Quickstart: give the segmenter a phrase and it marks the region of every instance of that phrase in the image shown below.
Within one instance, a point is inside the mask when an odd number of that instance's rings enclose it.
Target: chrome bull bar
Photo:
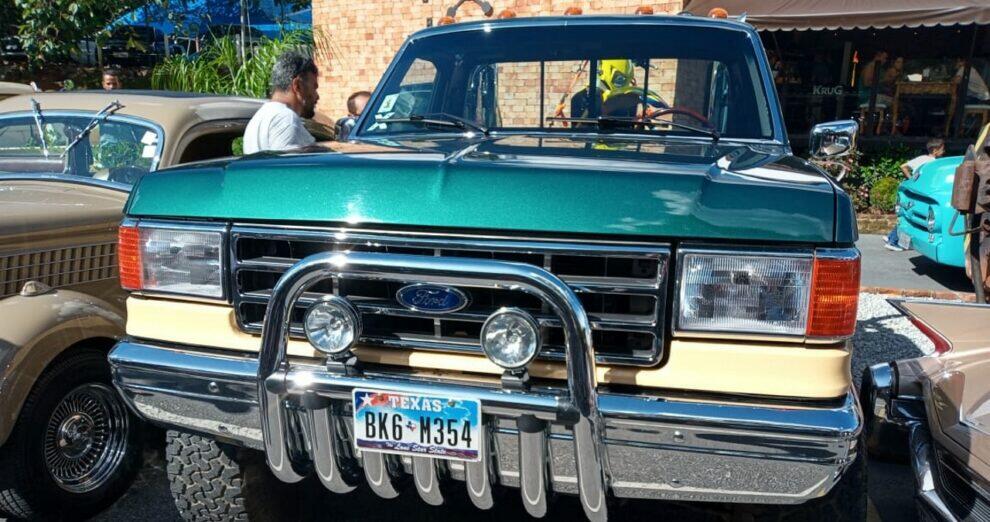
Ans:
[[[538,517],[546,511],[549,488],[545,436],[539,425],[546,420],[565,420],[573,434],[578,491],[585,514],[592,521],[607,521],[608,466],[604,446],[604,426],[598,406],[591,328],[586,312],[574,292],[554,274],[532,265],[502,261],[392,254],[327,252],[307,256],[284,273],[275,286],[265,315],[257,378],[262,431],[267,461],[273,473],[284,482],[298,482],[304,478],[303,468],[291,459],[289,413],[284,402],[288,394],[312,395],[315,385],[328,392],[337,388],[339,398],[348,397],[352,377],[321,372],[293,373],[285,356],[292,310],[306,289],[319,280],[332,277],[401,282],[417,282],[455,286],[523,291],[540,299],[559,317],[564,331],[568,395],[544,396],[522,392],[492,391],[481,397],[482,413],[508,413],[518,418],[520,455],[520,487],[527,510]],[[332,491],[345,492],[354,487],[339,457],[342,416],[329,411],[333,403],[312,401],[316,406],[309,409],[315,467],[322,482]],[[388,497],[398,494],[387,480],[389,461],[382,453],[362,451],[364,475],[377,494]],[[469,495],[481,507],[490,501],[490,455],[485,452],[481,462],[465,466]],[[431,457],[413,457],[413,476],[421,497],[428,502],[436,502],[436,465]]]

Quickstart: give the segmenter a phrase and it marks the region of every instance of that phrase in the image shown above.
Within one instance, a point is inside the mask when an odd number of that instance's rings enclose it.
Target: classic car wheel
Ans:
[[[293,495],[299,490],[281,482],[271,474],[262,453],[221,443],[209,437],[170,429],[166,435],[166,469],[173,499],[182,519],[190,522],[199,521],[233,520],[242,521],[292,520],[296,518],[302,503]]]
[[[25,402],[9,439],[0,452],[0,510],[13,517],[29,519],[81,518],[94,513],[111,503],[126,490],[140,466],[142,450],[140,427],[110,383],[110,370],[104,351],[80,349],[57,359],[40,377]]]

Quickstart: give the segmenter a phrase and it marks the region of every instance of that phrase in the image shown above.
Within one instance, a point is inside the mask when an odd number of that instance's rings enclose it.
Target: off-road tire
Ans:
[[[190,522],[211,521],[247,521],[296,520],[301,503],[294,491],[271,474],[261,453],[221,443],[211,437],[170,429],[166,434],[166,470],[173,499],[182,519]]]
[[[732,517],[737,520],[750,520],[764,522],[863,522],[867,520],[868,505],[867,482],[867,458],[861,450],[855,460],[847,469],[840,480],[825,497],[794,506],[755,507],[743,516]]]
[[[127,490],[141,466],[143,441],[139,422],[126,408],[112,387],[110,369],[105,351],[79,347],[55,359],[35,383],[24,403],[9,438],[0,450],[0,515],[16,519],[39,520],[78,520],[87,518],[108,506]],[[104,390],[113,392],[111,400],[117,400],[127,423],[121,457],[108,462],[105,475],[92,490],[74,493],[60,487],[53,477],[46,462],[44,443],[46,430],[56,407],[61,405],[63,399],[79,387],[97,384]]]

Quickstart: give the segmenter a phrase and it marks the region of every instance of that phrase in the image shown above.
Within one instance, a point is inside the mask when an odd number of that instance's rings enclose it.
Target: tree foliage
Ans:
[[[33,62],[55,61],[68,58],[77,48],[79,41],[88,38],[98,37],[109,23],[125,12],[145,2],[134,0],[12,0],[19,11],[20,21],[18,34],[25,51]]]
[[[272,68],[278,56],[289,50],[297,50],[321,56],[324,64],[329,52],[324,38],[315,38],[311,31],[296,31],[287,33],[278,39],[263,39],[249,51],[246,61],[242,65],[235,38],[222,37],[212,41],[202,52],[194,56],[179,55],[168,58],[154,68],[151,79],[152,88],[170,90],[247,96],[260,98],[267,97]]]

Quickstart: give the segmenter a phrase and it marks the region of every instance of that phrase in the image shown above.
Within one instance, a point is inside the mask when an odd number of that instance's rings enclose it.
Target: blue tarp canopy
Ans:
[[[160,3],[151,3],[135,9],[116,20],[111,26],[128,25],[144,25],[153,27],[170,35],[193,36],[207,31],[207,27],[213,25],[240,25],[240,3],[236,0],[170,0],[167,8]],[[272,0],[261,0],[248,3],[248,22],[251,27],[270,37],[275,37],[285,31],[300,29],[307,29],[311,27],[311,15],[306,22],[294,18],[293,6]]]

